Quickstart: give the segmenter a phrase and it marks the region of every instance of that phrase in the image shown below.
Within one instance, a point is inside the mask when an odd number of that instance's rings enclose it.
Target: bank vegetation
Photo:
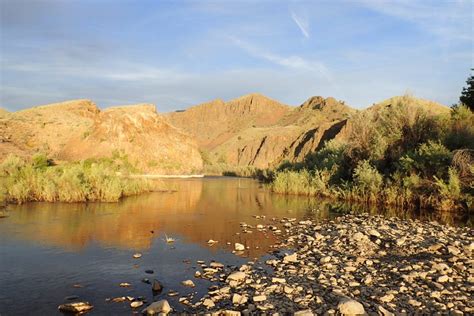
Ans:
[[[363,111],[355,115],[346,128],[345,136],[331,140],[320,150],[308,156],[300,163],[284,163],[273,173],[268,176],[272,190],[279,193],[329,197],[372,204],[393,205],[402,207],[431,208],[441,210],[456,210],[463,209],[472,211],[474,206],[474,114],[464,105],[455,106],[449,114],[434,115],[419,107],[412,105],[413,99],[407,95],[394,104],[372,111]]]

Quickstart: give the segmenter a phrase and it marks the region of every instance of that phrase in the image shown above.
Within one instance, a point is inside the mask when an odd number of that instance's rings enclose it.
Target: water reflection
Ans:
[[[250,256],[258,256],[265,252],[271,244],[275,243],[275,235],[254,230],[252,234],[238,234],[240,221],[253,225],[263,221],[252,218],[255,214],[267,216],[265,222],[269,223],[272,217],[288,217],[322,219],[333,217],[345,212],[380,214],[405,218],[420,217],[431,220],[436,220],[453,225],[464,223],[472,224],[468,219],[449,213],[434,214],[430,212],[406,212],[395,209],[360,206],[311,198],[272,194],[258,183],[250,179],[218,178],[205,178],[207,179],[169,180],[168,185],[176,190],[175,192],[158,192],[127,198],[118,203],[65,204],[61,203],[33,203],[9,207],[9,217],[0,221],[0,235],[27,240],[37,243],[59,246],[69,250],[80,250],[94,242],[106,247],[141,250],[149,248],[153,240],[164,234],[182,237],[188,242],[206,245],[206,241],[211,239],[220,241],[215,248],[230,248],[227,243],[241,242],[250,247]]]

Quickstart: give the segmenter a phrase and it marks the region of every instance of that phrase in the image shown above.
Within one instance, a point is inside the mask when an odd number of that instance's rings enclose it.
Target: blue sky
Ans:
[[[247,93],[258,92],[291,105],[298,105],[312,95],[333,96],[358,109],[392,96],[409,93],[449,105],[456,102],[473,65],[473,4],[470,0],[435,1],[406,0],[394,1],[375,0],[333,1],[295,1],[205,0],[201,1],[91,0],[50,1],[34,0],[1,0],[0,83],[0,107],[16,110],[36,105],[80,98],[92,99],[101,107],[121,104],[154,103],[160,112],[172,111],[217,98],[228,100]]]

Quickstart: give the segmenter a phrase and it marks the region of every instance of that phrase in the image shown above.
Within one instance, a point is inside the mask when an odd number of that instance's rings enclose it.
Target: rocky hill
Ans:
[[[308,153],[321,146],[324,141],[334,136],[344,124],[345,120],[356,111],[333,98],[313,97],[309,99],[299,107],[292,107],[285,105],[261,95],[252,94],[226,102],[218,100],[196,106],[184,111],[170,113],[166,116],[172,124],[185,131],[197,139],[201,149],[206,155],[209,163],[223,162],[230,165],[247,166],[254,166],[260,168],[273,167],[285,160],[292,161],[299,161]]]
[[[149,104],[116,107],[100,110],[90,100],[78,100],[37,107],[17,112],[0,111],[0,159],[10,153],[29,157],[36,152],[43,152],[58,160],[74,160],[110,156],[114,152],[119,151],[127,154],[130,160],[144,171],[152,173],[185,173],[202,171],[203,159],[207,165],[246,166],[261,168],[275,167],[285,161],[296,162],[303,160],[306,155],[321,148],[325,142],[334,138],[342,139],[350,134],[352,124],[356,121],[375,120],[379,112],[401,102],[407,106],[402,114],[410,118],[420,110],[430,115],[447,113],[450,109],[435,102],[405,96],[392,98],[376,104],[362,111],[358,111],[331,97],[325,98],[318,96],[312,97],[299,106],[294,107],[283,104],[259,94],[250,94],[227,102],[216,100],[164,115],[157,114],[154,106]]]
[[[92,102],[88,100],[75,100],[49,105],[36,107],[22,111],[0,114],[0,157],[5,157],[9,152],[28,157],[37,152],[42,152],[55,159],[71,161],[95,157],[109,157],[115,152],[120,152],[126,154],[131,162],[145,172],[156,173],[186,173],[202,170],[202,161],[195,141],[169,124],[162,116],[157,113],[154,106],[149,104],[108,108],[102,111]]]

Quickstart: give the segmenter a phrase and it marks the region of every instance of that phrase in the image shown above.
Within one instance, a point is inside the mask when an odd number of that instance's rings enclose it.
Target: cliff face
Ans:
[[[210,151],[214,149],[230,139],[237,133],[248,128],[254,127],[264,127],[273,125],[292,109],[288,106],[266,97],[258,94],[251,94],[226,102],[220,100],[216,100],[198,105],[190,108],[184,111],[169,113],[165,115],[172,124],[195,137],[201,149]]]
[[[312,97],[297,108],[284,105],[260,95],[248,95],[225,103],[220,100],[200,105],[181,112],[170,113],[166,116],[172,124],[182,129],[197,139],[201,149],[208,152],[211,160],[216,161],[224,161],[229,164],[243,166],[254,166],[260,168],[274,167],[285,160],[294,161],[301,161],[306,154],[321,146],[321,142],[342,128],[346,119],[355,111],[333,98]]]
[[[156,173],[187,173],[193,171],[199,171],[202,167],[202,161],[195,141],[169,124],[161,115],[157,114],[154,106],[150,104],[118,107],[111,108],[101,111],[90,100],[77,100],[29,109],[0,116],[1,132],[0,154],[3,158],[10,152],[29,157],[39,151],[58,160],[72,161],[94,157],[110,157],[114,151],[119,151],[127,155],[129,160],[145,172]]]

